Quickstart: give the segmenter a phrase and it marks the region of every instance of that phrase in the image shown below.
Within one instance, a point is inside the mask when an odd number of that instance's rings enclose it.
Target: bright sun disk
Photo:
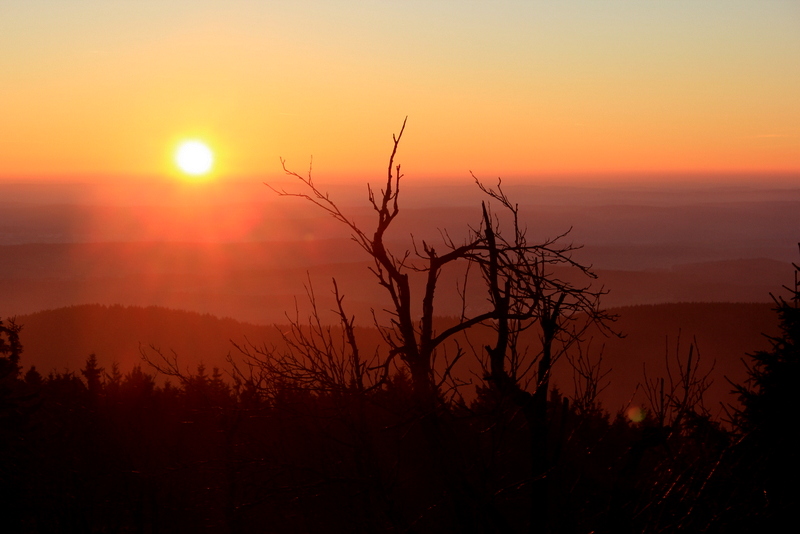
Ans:
[[[210,171],[214,160],[213,152],[204,142],[196,140],[190,140],[180,144],[175,154],[175,160],[179,168],[187,174],[194,176],[204,175]]]

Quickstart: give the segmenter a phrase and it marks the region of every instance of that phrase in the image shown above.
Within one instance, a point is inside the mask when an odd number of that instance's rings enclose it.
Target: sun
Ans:
[[[212,168],[214,161],[214,154],[207,144],[198,140],[188,140],[181,143],[178,147],[175,153],[175,161],[178,167],[185,173],[192,176],[201,176],[207,174]]]

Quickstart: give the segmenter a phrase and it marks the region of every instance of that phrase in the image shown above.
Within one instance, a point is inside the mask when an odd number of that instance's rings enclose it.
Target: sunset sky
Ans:
[[[0,179],[146,177],[174,176],[174,148],[185,138],[205,140],[215,152],[217,177],[268,177],[280,174],[280,156],[302,170],[313,155],[315,172],[344,179],[360,179],[384,170],[393,132],[409,117],[400,157],[407,174],[418,176],[467,176],[469,171],[491,176],[598,175],[673,173],[800,173],[800,1],[431,1],[81,0],[3,0],[0,4]]]

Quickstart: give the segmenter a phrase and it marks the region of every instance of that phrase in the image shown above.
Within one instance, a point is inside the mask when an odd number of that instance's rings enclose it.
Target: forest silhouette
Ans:
[[[334,325],[322,319],[314,288],[309,285],[310,315],[295,314],[273,339],[251,339],[260,332],[247,324],[223,366],[187,365],[166,347],[142,345],[142,361],[129,368],[102,364],[96,354],[87,355],[80,368],[45,371],[26,365],[21,325],[11,318],[0,321],[0,467],[6,498],[1,499],[3,530],[10,532],[609,532],[745,532],[783,528],[797,502],[798,457],[791,434],[799,403],[792,390],[800,377],[800,284],[796,276],[787,298],[774,297],[775,324],[766,347],[749,355],[743,376],[729,385],[738,397],[723,416],[709,409],[710,368],[695,339],[667,347],[664,368],[646,369],[641,380],[642,407],[610,412],[600,396],[614,378],[606,372],[609,356],[588,350],[589,338],[618,338],[617,314],[600,306],[605,293],[591,268],[574,259],[575,248],[565,234],[541,240],[530,239],[520,221],[519,208],[502,188],[475,181],[483,196],[480,218],[458,239],[443,231],[440,243],[419,239],[407,250],[387,238],[401,209],[401,167],[394,162],[403,129],[394,140],[385,181],[368,195],[375,216],[370,226],[347,215],[311,178],[284,168],[301,189],[276,193],[308,202],[346,227],[371,266],[371,282],[384,292],[388,303],[365,329],[347,309],[347,297],[333,281]],[[440,283],[459,279],[460,314],[437,315]],[[120,310],[90,306],[84,313],[115,313]],[[570,392],[557,377],[572,376]],[[197,325],[211,325],[207,317],[196,315]],[[720,306],[705,313],[728,313]]]
[[[447,434],[447,454],[457,455],[464,469],[460,476],[484,505],[473,513],[495,516],[459,526],[458,511],[450,501],[450,488],[419,426],[411,378],[401,369],[371,390],[323,389],[283,375],[266,382],[234,380],[202,365],[167,382],[158,383],[151,368],[138,366],[123,374],[115,364],[105,370],[91,354],[79,371],[55,371],[43,376],[34,368],[25,368],[19,326],[7,320],[0,325],[0,383],[2,463],[4,531],[13,532],[397,532],[469,531],[636,532],[682,531],[744,532],[783,525],[796,503],[797,456],[791,423],[798,404],[794,390],[798,372],[797,288],[793,300],[779,300],[775,308],[780,329],[768,349],[749,356],[750,380],[736,385],[743,402],[726,426],[702,409],[701,402],[682,403],[682,382],[660,399],[670,411],[666,418],[650,405],[638,423],[622,412],[610,414],[598,404],[551,390],[547,401],[548,525],[530,513],[530,461],[526,424],[517,407],[488,385],[469,403],[439,398],[436,421]]]

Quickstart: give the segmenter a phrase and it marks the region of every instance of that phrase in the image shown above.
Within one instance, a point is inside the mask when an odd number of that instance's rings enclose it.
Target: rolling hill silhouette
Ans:
[[[231,343],[281,346],[280,332],[287,327],[257,325],[205,314],[154,307],[82,305],[43,311],[16,318],[23,327],[21,338],[25,348],[23,363],[25,367],[34,365],[42,372],[67,369],[75,371],[82,367],[88,354],[96,354],[100,364],[108,370],[115,361],[124,373],[142,362],[141,349],[154,346],[169,354],[174,351],[183,369],[193,370],[201,363],[208,367],[227,367],[226,356],[242,357]],[[663,375],[665,353],[674,358],[679,337],[684,357],[691,341],[695,338],[702,358],[701,369],[710,369],[714,361],[714,383],[707,393],[706,404],[715,414],[720,403],[734,402],[726,377],[735,382],[745,380],[745,368],[740,359],[747,353],[769,346],[762,333],[773,334],[778,330],[770,304],[754,303],[678,303],[617,308],[610,310],[620,316],[614,328],[625,334],[625,338],[595,336],[591,344],[594,357],[602,349],[605,369],[611,369],[608,379],[610,384],[602,396],[603,404],[613,412],[632,400],[645,364],[650,376]],[[557,365],[556,382],[563,391],[572,391],[572,373],[566,361]],[[372,328],[360,328],[357,333],[365,345],[374,345],[377,341],[377,332]],[[467,378],[478,369],[474,363],[461,372]],[[484,341],[474,336],[470,339],[474,346],[481,346]]]

